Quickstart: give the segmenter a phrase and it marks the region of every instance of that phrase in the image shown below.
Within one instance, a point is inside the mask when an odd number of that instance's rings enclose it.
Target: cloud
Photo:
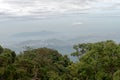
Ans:
[[[119,8],[120,10],[120,6],[119,3],[120,5],[120,0],[102,0],[104,1],[100,1],[96,3],[95,4],[93,8],[99,9],[104,11],[105,10],[110,11],[111,10],[118,9]]]
[[[89,7],[84,4],[85,2],[81,0],[79,1],[74,1],[73,3],[73,0],[55,0],[57,1],[51,0],[23,0],[25,1],[17,0],[0,0],[0,13],[9,14],[11,16],[27,16],[32,15],[30,16],[37,15],[42,16],[47,15],[51,15],[56,13],[59,14],[57,13],[62,13],[73,10],[84,9]],[[80,3],[80,4],[77,3],[81,2]]]
[[[52,15],[61,14],[71,13],[76,12],[84,12],[84,10],[90,10],[95,8],[99,9],[103,8],[107,8],[111,6],[111,5],[115,5],[119,3],[117,2],[120,2],[119,0],[113,0],[115,1],[111,0],[0,0],[0,16],[17,17],[24,17],[28,16],[33,17],[44,17]],[[118,6],[120,5],[116,5]]]
[[[82,25],[84,23],[80,22],[76,22],[71,25],[79,26],[77,25]]]

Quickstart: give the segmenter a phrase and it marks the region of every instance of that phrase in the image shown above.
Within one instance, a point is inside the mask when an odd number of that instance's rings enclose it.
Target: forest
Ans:
[[[71,56],[75,57],[77,60],[78,61],[73,61],[67,56],[69,55],[63,55],[56,50],[47,48],[29,49],[26,50],[17,54],[13,51],[9,49],[1,47],[0,45],[0,80],[120,80],[120,44],[115,42],[111,40],[107,40],[107,41],[96,42],[92,43],[81,43],[73,46],[75,52],[71,53]]]

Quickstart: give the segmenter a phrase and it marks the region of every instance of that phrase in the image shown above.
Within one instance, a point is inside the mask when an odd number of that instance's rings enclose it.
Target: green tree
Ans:
[[[15,52],[11,51],[11,50],[6,48],[2,48],[2,51],[0,55],[0,80],[14,80],[14,78],[16,74],[16,69],[14,65],[13,64],[15,61],[16,56]]]
[[[120,80],[120,70],[117,70],[113,75],[113,80]]]
[[[3,49],[1,45],[0,48],[0,55],[3,51]]]
[[[120,58],[120,48],[119,44],[117,44],[114,42],[110,40],[108,41],[106,41],[94,43],[89,43],[85,45],[87,47],[84,47],[85,52],[83,56],[79,58],[80,62],[79,62],[75,65],[79,65],[77,66],[79,67],[75,69],[76,72],[76,69],[78,69],[77,74],[79,74],[79,76],[76,76],[80,78],[78,79],[85,80],[112,80],[114,72],[120,68],[120,62],[119,64]],[[77,54],[79,52],[80,54],[82,49],[78,49],[81,51],[76,51]]]

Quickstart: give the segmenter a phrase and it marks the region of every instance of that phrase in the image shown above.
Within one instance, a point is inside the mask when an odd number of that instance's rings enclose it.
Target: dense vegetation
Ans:
[[[46,48],[30,49],[23,52],[17,55],[15,52],[9,49],[3,48],[0,45],[0,80],[120,80],[120,44],[118,44],[114,42],[109,40],[110,41],[106,41],[94,43],[87,43],[79,44],[74,46],[75,52],[74,51],[71,55],[75,57],[77,57],[78,61],[77,62],[73,62],[66,56],[68,55],[61,55],[58,51],[51,49]]]

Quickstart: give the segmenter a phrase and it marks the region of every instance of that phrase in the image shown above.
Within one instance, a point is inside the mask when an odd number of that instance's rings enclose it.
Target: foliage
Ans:
[[[27,50],[21,53],[16,55],[17,54],[13,51],[9,49],[0,47],[0,80],[120,80],[120,44],[116,44],[114,41],[108,40],[110,41],[105,41],[94,43],[84,43],[73,46],[76,51],[71,54],[72,56],[77,57],[78,61],[77,62],[73,62],[66,56],[68,55],[62,55],[57,51],[53,49],[46,48],[30,49]]]
[[[79,58],[79,62],[76,63],[78,64],[74,64],[79,67],[76,68],[76,67],[72,65],[70,66],[76,69],[73,70],[75,70],[74,72],[76,72],[76,70],[77,69],[77,72],[78,75],[74,77],[80,78],[78,79],[83,80],[111,80],[113,79],[113,75],[115,76],[116,74],[116,77],[118,73],[115,74],[116,71],[120,69],[120,45],[110,40],[108,41],[106,41],[94,43],[88,43],[84,44],[85,45],[83,49],[80,49],[82,48],[78,46],[80,45],[77,45],[78,49],[76,51],[77,54],[79,54],[77,53],[81,54],[81,52],[84,48],[84,53],[85,51],[84,55],[81,55],[83,56]],[[79,57],[77,56],[79,55],[75,55],[75,56]],[[82,44],[80,44],[82,45],[84,45]],[[79,52],[78,50],[79,48]]]

